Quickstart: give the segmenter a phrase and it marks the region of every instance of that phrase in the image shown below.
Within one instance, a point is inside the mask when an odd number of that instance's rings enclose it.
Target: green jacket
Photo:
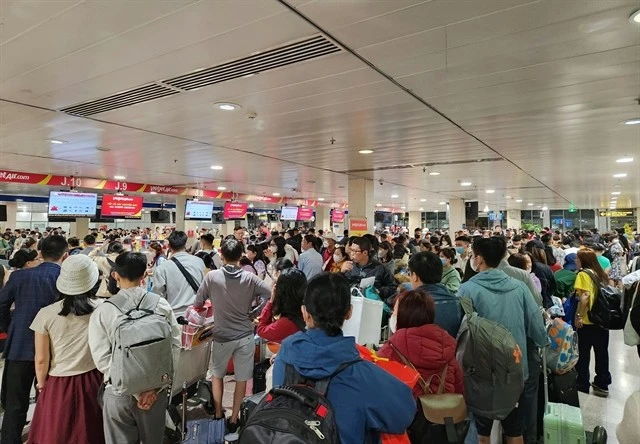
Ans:
[[[459,289],[461,284],[461,280],[459,272],[454,267],[450,267],[447,271],[447,269],[443,270],[443,275],[440,283],[446,287],[450,291],[455,294]]]
[[[561,269],[554,274],[554,278],[556,282],[556,289],[554,295],[561,298],[566,298],[570,296],[574,291],[574,284],[576,279],[577,273],[570,270],[565,269]]]

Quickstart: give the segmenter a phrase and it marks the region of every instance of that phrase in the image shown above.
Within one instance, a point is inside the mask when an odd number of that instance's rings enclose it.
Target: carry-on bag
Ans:
[[[580,407],[577,385],[577,373],[574,369],[569,372],[561,375],[552,373],[548,375],[548,390],[549,402],[556,403],[566,404],[575,407]]]

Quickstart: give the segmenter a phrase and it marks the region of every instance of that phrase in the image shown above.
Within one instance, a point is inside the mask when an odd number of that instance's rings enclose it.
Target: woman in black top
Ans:
[[[532,272],[537,276],[541,283],[542,288],[541,290],[543,302],[543,305],[545,309],[553,306],[552,297],[556,289],[556,284],[553,272],[547,264],[547,257],[544,246],[540,240],[531,240],[525,245],[525,250],[530,253],[533,259],[533,265]]]

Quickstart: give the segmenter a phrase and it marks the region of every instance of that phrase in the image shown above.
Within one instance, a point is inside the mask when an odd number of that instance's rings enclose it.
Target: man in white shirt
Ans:
[[[308,280],[309,280],[318,274],[322,273],[322,270],[324,262],[322,256],[315,248],[315,243],[316,237],[313,235],[307,235],[303,237],[301,244],[302,253],[299,257],[298,264],[298,268],[304,273]]]
[[[145,391],[135,396],[127,395],[119,395],[114,392],[110,383],[110,373],[116,329],[121,312],[116,306],[110,303],[103,303],[92,314],[89,323],[88,337],[91,354],[98,370],[103,374],[106,385],[103,397],[103,420],[106,444],[116,444],[133,442],[152,443],[159,443],[163,441],[165,417],[168,399],[165,387]],[[138,306],[147,293],[140,285],[147,268],[147,260],[145,254],[128,252],[119,255],[115,262],[114,276],[120,289],[119,296],[124,295],[134,306]],[[170,305],[166,300],[159,298],[155,312],[165,317],[171,328],[174,368],[177,361],[177,355],[180,345],[181,331]]]
[[[188,237],[184,231],[173,231],[168,239],[170,249],[172,253],[171,258],[156,268],[153,273],[153,286],[151,291],[165,298],[173,309],[176,317],[183,315],[188,307],[195,301],[195,295],[203,280],[205,268],[204,262],[199,257],[191,255],[185,251]],[[185,275],[181,270],[180,265],[184,269]]]

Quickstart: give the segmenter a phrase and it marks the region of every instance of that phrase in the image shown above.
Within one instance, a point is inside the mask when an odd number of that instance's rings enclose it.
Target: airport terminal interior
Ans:
[[[0,234],[0,261],[5,281],[0,280],[0,373],[0,444],[100,444],[188,442],[191,424],[216,424],[227,442],[449,443],[510,443],[640,443],[640,187],[640,0],[0,0]],[[359,416],[327,393],[337,417],[336,440],[263,441],[265,404],[247,407],[265,389],[261,379],[285,386],[284,368],[304,373],[295,363],[310,345],[294,338],[271,340],[259,330],[287,319],[277,290],[286,274],[278,261],[285,257],[301,272],[306,292],[299,294],[291,335],[336,339],[322,328],[313,290],[331,277],[349,283],[356,321],[342,315],[344,338],[374,350],[371,367],[386,379],[376,352],[407,366],[394,347],[394,337],[422,327],[402,328],[402,304],[417,294],[431,311],[430,322],[453,342],[452,361],[444,368],[449,392],[449,366],[464,375],[465,432],[455,441],[442,424],[417,432],[413,421],[423,421],[418,394],[426,394],[417,378],[427,375],[417,363],[408,410],[406,425],[398,408],[383,421]],[[474,377],[460,333],[446,335],[440,301],[423,276],[433,272],[432,256],[443,269],[434,283],[456,301],[461,325],[465,296],[480,310],[489,297],[477,291],[482,274],[501,273],[525,299],[518,309],[537,302],[534,321],[501,327],[524,353],[523,389],[507,418],[481,414],[469,381]],[[106,326],[109,298],[132,293],[138,286],[161,298],[154,311],[170,305],[169,325],[182,336],[173,347],[172,376],[164,374],[163,384],[128,393],[113,375],[120,345]],[[213,287],[233,269],[250,275],[269,291],[246,308],[241,322],[216,308],[227,307]],[[534,342],[534,322],[554,342],[560,325],[575,359],[556,373],[549,363],[530,364],[549,348]],[[85,311],[44,319],[46,306],[81,294]],[[624,319],[614,326],[596,321],[595,307],[606,295]],[[248,324],[253,369],[241,364],[241,336],[225,336],[226,330],[241,331]],[[85,393],[56,402],[53,394],[92,390],[95,384],[106,391],[103,408]],[[347,378],[358,374],[357,363],[339,374],[343,385],[368,390]],[[307,425],[312,439],[329,432],[323,418]],[[148,267],[136,282],[132,270],[141,251]],[[116,420],[117,402],[130,402],[130,418]],[[51,326],[67,324],[74,326],[73,339]],[[569,291],[560,290],[563,270],[572,275]],[[445,286],[446,270],[455,270],[456,287]],[[182,305],[171,291],[188,292],[191,299]],[[53,253],[60,238],[65,238],[64,257]],[[201,314],[202,301],[211,301],[213,313]],[[531,383],[539,410],[529,409]],[[415,335],[407,353],[419,356]],[[187,264],[203,260],[194,277]],[[574,415],[553,417],[555,406]],[[548,433],[555,419],[563,433]],[[387,393],[368,394],[384,404]],[[197,346],[190,341],[210,327]],[[370,313],[365,308],[367,298],[376,302]],[[334,349],[324,343],[322,359]],[[236,243],[243,253],[232,261]],[[309,269],[318,255],[318,273]]]

